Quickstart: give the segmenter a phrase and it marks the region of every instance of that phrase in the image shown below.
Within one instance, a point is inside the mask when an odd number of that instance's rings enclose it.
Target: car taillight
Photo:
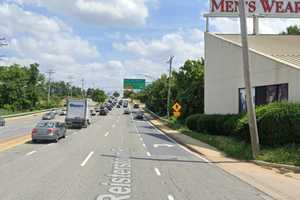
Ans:
[[[32,130],[32,135],[35,135],[37,133],[37,129],[35,128],[33,129]]]
[[[54,129],[53,128],[49,128],[47,131],[49,135],[50,134],[54,132]]]

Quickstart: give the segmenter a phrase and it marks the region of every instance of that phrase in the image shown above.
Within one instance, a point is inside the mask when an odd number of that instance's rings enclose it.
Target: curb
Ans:
[[[277,168],[275,169],[291,171],[295,173],[300,173],[300,167],[292,165],[280,164],[257,160],[250,160],[249,162],[253,163],[259,166],[266,167]],[[157,127],[158,129],[162,131],[167,135],[182,145],[186,147],[192,151],[199,154],[203,156],[205,156],[206,155],[202,153],[192,146],[185,143],[181,141],[177,138],[175,137],[171,134],[169,134]],[[163,119],[151,111],[146,108],[145,107],[145,111],[149,113],[150,115],[156,119],[160,120],[164,123],[165,123],[169,124],[168,120]]]
[[[249,161],[260,166],[267,167],[275,168],[280,169],[292,171],[296,173],[300,173],[300,167],[292,165],[288,165],[282,164],[272,163],[264,161],[256,160],[252,160],[254,161]]]

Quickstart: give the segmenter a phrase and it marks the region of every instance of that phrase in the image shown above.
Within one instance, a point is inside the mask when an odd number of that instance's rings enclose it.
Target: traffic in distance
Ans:
[[[142,110],[140,110],[139,104],[134,104],[132,109],[129,108],[128,101],[123,99],[111,98],[100,106],[93,107],[89,107],[88,100],[86,99],[72,99],[68,100],[66,108],[59,109],[55,109],[42,115],[42,119],[32,130],[32,142],[47,141],[51,141],[58,142],[58,140],[62,138],[66,138],[67,129],[80,128],[87,128],[92,122],[92,117],[98,115],[102,116],[106,116],[112,109],[116,107],[118,109],[124,108],[124,114],[129,114],[133,113],[135,119],[144,120],[144,114]],[[54,119],[58,116],[65,116],[64,122],[59,121]],[[4,126],[5,122],[3,118]]]

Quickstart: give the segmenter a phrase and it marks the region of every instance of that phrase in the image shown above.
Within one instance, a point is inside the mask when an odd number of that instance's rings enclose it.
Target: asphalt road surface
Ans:
[[[123,109],[116,109],[107,116],[98,116],[94,118],[92,125],[85,129],[77,130],[68,130],[68,137],[56,143],[45,143],[37,144],[27,143],[0,153],[0,199],[9,200],[112,200],[123,200],[127,199],[138,200],[265,200],[271,198],[244,182],[220,169],[212,163],[185,149],[153,127],[148,121],[135,121],[132,115],[123,115]]]

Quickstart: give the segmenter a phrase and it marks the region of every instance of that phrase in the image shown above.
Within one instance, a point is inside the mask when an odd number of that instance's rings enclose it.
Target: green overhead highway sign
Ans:
[[[139,92],[145,89],[146,83],[145,79],[124,79],[123,86],[124,91],[128,91]]]

